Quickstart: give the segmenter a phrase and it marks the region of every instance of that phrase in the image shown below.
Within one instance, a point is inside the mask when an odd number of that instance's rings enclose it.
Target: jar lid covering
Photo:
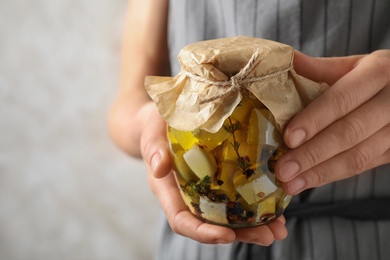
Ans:
[[[199,128],[213,133],[221,128],[226,118],[230,116],[245,94],[253,96],[262,102],[273,114],[278,128],[282,131],[289,120],[299,111],[327,88],[327,84],[320,84],[307,79],[297,74],[293,68],[293,59],[294,51],[292,47],[288,45],[264,39],[239,36],[240,37],[225,38],[194,43],[183,48],[180,52],[178,58],[181,65],[181,72],[174,77],[162,77],[148,76],[145,80],[145,86],[148,93],[156,104],[160,113],[169,125],[179,130],[190,131]]]

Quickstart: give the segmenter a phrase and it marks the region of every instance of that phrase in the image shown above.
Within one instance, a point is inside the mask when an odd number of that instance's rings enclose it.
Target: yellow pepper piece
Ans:
[[[199,179],[197,177],[192,171],[185,161],[183,157],[183,154],[186,152],[183,150],[179,150],[173,154],[174,164],[177,170],[179,175],[184,179],[184,181],[188,182]]]
[[[198,139],[200,144],[203,146],[205,146],[208,150],[212,150],[219,145],[221,145],[223,141],[227,139],[230,135],[223,127],[217,132],[215,133],[210,133],[206,131],[202,130],[198,130],[194,131],[193,132],[194,137]]]
[[[253,105],[251,102],[249,97],[244,96],[241,101],[240,103],[235,109],[231,117],[232,118],[238,121],[242,124],[245,125],[248,121]]]
[[[236,170],[236,165],[233,161],[233,163],[227,162],[222,162],[220,166],[219,176],[218,174],[217,179],[217,180],[212,183],[211,188],[212,189],[219,189],[224,191],[227,193],[236,193],[233,191],[235,191],[233,183],[233,177]]]
[[[184,150],[189,150],[194,144],[198,143],[198,141],[193,135],[191,131],[183,131],[172,128],[169,129],[171,135],[173,136],[174,140],[178,140],[176,141],[181,145]]]
[[[274,194],[271,195],[258,203],[257,215],[256,220],[259,221],[266,218],[273,218],[276,210],[276,206],[277,196]]]
[[[255,144],[248,144],[247,141],[247,132],[243,130],[238,130],[234,132],[234,137],[233,139],[233,134],[225,141],[223,145],[224,145],[222,153],[223,155],[223,160],[226,161],[233,161],[237,162],[238,158],[237,151],[238,151],[238,154],[242,157],[248,157],[250,163],[254,164],[257,162],[258,154],[259,156],[258,150],[258,146]],[[234,145],[234,141],[239,143],[238,149],[236,152]]]

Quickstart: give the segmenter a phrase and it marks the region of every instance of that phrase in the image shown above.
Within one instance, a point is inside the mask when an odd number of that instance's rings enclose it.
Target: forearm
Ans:
[[[140,137],[149,117],[154,105],[151,101],[138,102],[135,103],[134,99],[119,97],[112,106],[109,117],[109,133],[114,143],[122,150],[131,156],[141,158],[140,143]]]
[[[141,156],[139,145],[141,134],[150,117],[150,113],[154,108],[144,88],[144,79],[146,75],[167,75],[169,72],[169,63],[167,47],[167,30],[166,26],[167,20],[167,5],[166,1],[140,1],[130,1],[125,26],[123,39],[121,79],[119,92],[117,98],[112,107],[109,117],[109,131],[113,140],[122,150],[131,155],[137,157]]]

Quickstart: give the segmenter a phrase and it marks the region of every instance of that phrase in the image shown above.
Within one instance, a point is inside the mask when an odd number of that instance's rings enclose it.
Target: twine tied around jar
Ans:
[[[223,97],[229,95],[231,92],[236,90],[239,91],[241,90],[243,85],[248,84],[259,81],[262,81],[271,77],[274,77],[287,72],[293,68],[293,66],[290,62],[289,66],[268,74],[262,76],[256,77],[247,78],[248,74],[253,70],[256,64],[255,62],[259,55],[260,51],[258,48],[253,54],[246,65],[245,65],[243,69],[233,76],[228,80],[221,81],[206,79],[200,76],[194,74],[187,71],[182,70],[181,73],[193,80],[199,82],[204,83],[215,86],[219,86],[224,88],[227,87],[226,91],[222,93],[206,99],[202,99],[198,102],[201,104],[207,103]]]
[[[277,128],[282,131],[291,118],[325,90],[329,87],[325,84],[315,82],[298,75],[293,68],[294,49],[288,45],[264,39],[239,36],[235,37],[217,39],[194,43],[184,47],[179,53],[178,58],[181,65],[181,70],[175,77],[161,77],[149,76],[145,78],[145,87],[149,95],[156,104],[161,115],[171,127],[184,131],[191,131],[195,129],[199,129],[214,133],[218,131],[242,100],[242,96],[248,94],[252,97],[258,99],[274,116]]]

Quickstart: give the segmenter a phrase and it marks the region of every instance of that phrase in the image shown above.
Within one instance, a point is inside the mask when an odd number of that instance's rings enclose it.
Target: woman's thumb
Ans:
[[[141,136],[140,145],[142,156],[146,164],[148,172],[152,173],[154,177],[159,178],[164,177],[171,172],[171,165],[166,132],[166,126],[165,122],[161,117],[156,110],[154,113],[151,113],[148,123],[144,128],[143,132]]]

